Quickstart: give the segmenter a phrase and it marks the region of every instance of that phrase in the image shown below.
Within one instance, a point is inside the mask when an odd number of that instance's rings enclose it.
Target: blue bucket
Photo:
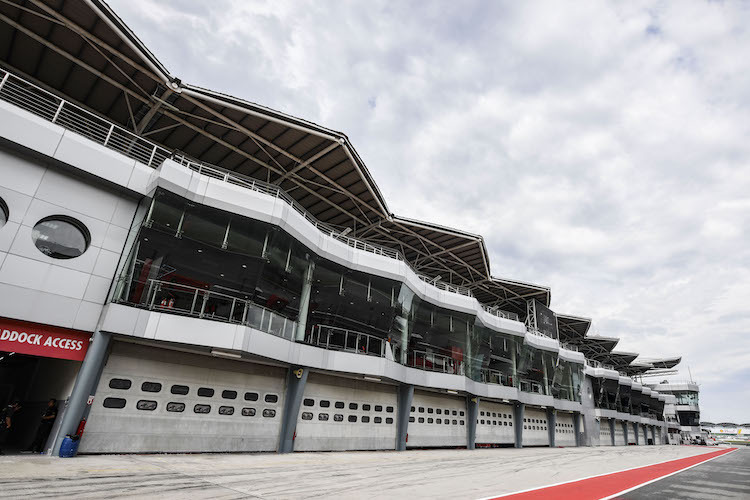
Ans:
[[[81,440],[76,436],[67,435],[64,439],[61,445],[59,455],[62,458],[70,458],[74,457],[77,453],[78,447]]]

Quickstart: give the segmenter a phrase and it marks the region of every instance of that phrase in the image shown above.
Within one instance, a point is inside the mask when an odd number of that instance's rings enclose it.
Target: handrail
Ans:
[[[414,350],[409,352],[408,361],[408,365],[412,367],[428,371],[439,371],[445,373],[464,375],[464,365],[463,361],[455,359],[451,357],[435,353],[419,350]]]
[[[119,292],[112,301],[152,310],[243,325],[293,341],[296,322],[248,299],[236,297],[228,294],[178,283],[155,279],[151,279],[144,281],[130,282],[128,276],[124,276],[118,283]],[[134,285],[143,286],[146,295],[140,294],[137,303],[121,295]]]
[[[482,304],[482,308],[488,313],[501,318],[508,319],[516,321],[520,321],[519,314],[511,312],[502,310],[497,307],[493,307]]]
[[[309,343],[323,347],[329,350],[333,349],[349,351],[367,355],[375,355],[381,357],[386,357],[386,351],[390,348],[386,339],[373,335],[333,326],[318,324],[312,328],[308,338]]]
[[[129,131],[42,88],[1,68],[0,69],[0,99],[16,106],[50,122],[60,126],[150,167],[156,167],[171,155],[170,151]]]

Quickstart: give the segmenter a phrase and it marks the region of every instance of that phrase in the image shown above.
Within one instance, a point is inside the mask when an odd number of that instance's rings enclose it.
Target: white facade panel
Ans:
[[[104,369],[79,451],[83,453],[273,451],[277,449],[285,390],[285,369],[166,350],[132,344],[116,343]],[[129,389],[110,388],[112,378],[131,381]],[[144,391],[143,383],[160,383],[158,392]],[[156,402],[155,409],[139,409],[139,401]],[[123,408],[107,407],[118,399],[126,401]],[[208,413],[196,413],[196,404],[209,406]],[[201,388],[214,390],[211,396],[198,395]],[[186,391],[173,390],[174,385],[186,387]]]
[[[53,157],[63,162],[81,169],[106,180],[122,186],[127,185],[136,161],[70,131],[66,130]]]
[[[23,110],[5,101],[0,101],[0,136],[49,156],[53,155],[64,132],[63,128]]]
[[[344,450],[391,450],[395,448],[397,424],[397,387],[393,386],[321,374],[313,372],[309,374],[296,426],[295,451]]]
[[[466,410],[466,402],[464,398],[416,390],[415,389],[409,418],[407,447],[415,448],[428,447],[465,447],[467,443]]]

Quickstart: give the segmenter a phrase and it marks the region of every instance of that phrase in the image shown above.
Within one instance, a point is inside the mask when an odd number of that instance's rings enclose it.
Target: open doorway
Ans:
[[[4,444],[0,441],[0,446],[5,454],[13,454],[30,449],[37,439],[41,440],[41,452],[47,452],[49,437],[54,434],[67,399],[70,395],[78,372],[81,365],[80,361],[42,357],[14,352],[0,352],[0,409],[4,409],[14,401],[20,401],[20,408],[11,416],[12,424],[6,433]],[[51,398],[56,400],[56,411],[51,411],[49,405]],[[42,424],[45,413],[47,417]]]

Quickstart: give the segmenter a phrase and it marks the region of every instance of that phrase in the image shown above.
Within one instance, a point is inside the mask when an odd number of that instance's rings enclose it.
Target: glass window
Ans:
[[[374,423],[378,424],[381,423],[382,423],[382,417],[381,417],[377,416],[379,417],[374,417]]]
[[[455,425],[459,424],[458,423],[457,420],[452,420],[452,424]]]
[[[259,396],[258,397],[258,393],[254,392],[245,392],[244,396],[244,400],[249,401],[257,401]]]
[[[355,415],[349,415],[348,418],[348,422],[357,422],[357,416]]]
[[[434,409],[432,408],[427,408],[427,412],[428,414],[432,414],[434,413]]]
[[[1,228],[5,225],[8,220],[9,216],[9,212],[8,207],[4,200],[0,197],[0,228]]]
[[[335,414],[334,417],[334,421],[337,422],[341,422],[344,420],[344,416],[341,414]]]
[[[232,399],[232,400],[237,398],[237,391],[231,390],[223,390],[222,393],[222,398],[227,399]]]
[[[58,259],[68,259],[78,257],[86,251],[90,243],[90,235],[88,229],[79,221],[67,216],[57,215],[44,218],[35,225],[32,232],[32,240],[37,248],[47,256]]]
[[[419,407],[418,410],[419,413],[423,413],[425,412],[425,408],[423,407]]]
[[[387,418],[386,419],[386,424],[393,424],[393,418],[389,417]]]
[[[232,406],[220,406],[219,410],[219,414],[222,415],[233,415],[234,411],[234,407]]]
[[[321,400],[319,403],[320,407],[325,408],[331,407],[330,406],[330,401],[326,400]]]
[[[309,412],[302,412],[301,417],[302,420],[312,420],[313,418],[313,413]]]
[[[270,418],[271,418],[275,417],[276,413],[276,410],[272,409],[264,409],[263,412],[263,417]]]
[[[335,404],[335,408],[339,409],[343,409],[345,406],[344,402],[340,401],[337,401]]]
[[[266,394],[264,397],[265,402],[268,403],[277,403],[278,401],[278,395],[274,394]]]
[[[383,410],[383,409],[382,405],[375,405],[374,410],[374,411],[378,412],[382,412]]]
[[[432,418],[428,418],[427,421],[428,424],[430,424],[434,423],[434,419]]]
[[[371,405],[369,404],[363,404],[362,406],[362,410],[365,411],[370,411],[371,409]]]
[[[415,421],[415,417],[411,416],[410,418],[409,416],[409,421],[410,423],[414,423]]]
[[[370,417],[368,416],[362,416],[361,421],[363,423],[369,423],[370,421]]]
[[[425,422],[425,418],[423,417],[419,417],[418,419],[418,423],[423,423]]]
[[[394,411],[394,407],[392,406],[387,406],[386,408],[386,412],[389,413],[393,413]]]
[[[321,421],[328,421],[329,417],[329,414],[327,413],[319,413],[318,416],[318,420]]]
[[[155,410],[157,406],[157,402],[156,401],[148,400],[138,400],[136,408],[139,410],[144,410],[151,411]]]
[[[198,396],[205,397],[213,397],[214,393],[215,393],[214,389],[202,387],[198,389],[197,394]]]
[[[185,408],[185,404],[184,403],[174,402],[169,402],[166,407],[166,411],[169,412],[184,412]]]
[[[303,405],[306,406],[310,407],[314,406],[315,403],[314,399],[309,398],[305,398],[303,401]]]
[[[436,424],[442,424],[442,420],[443,419],[440,418],[436,419]]]
[[[196,404],[194,407],[194,413],[201,414],[205,414],[209,413],[211,409],[211,405],[201,404]]]
[[[352,410],[357,410],[358,408],[358,404],[356,403],[349,403],[349,409]]]
[[[182,385],[172,385],[171,388],[171,393],[177,395],[187,395],[189,391],[189,390],[188,386]]]
[[[251,407],[246,407],[242,409],[242,416],[247,416],[251,417],[256,415],[256,409]]]
[[[132,383],[130,380],[126,379],[116,378],[112,378],[109,383],[109,387],[113,389],[127,390],[131,387]]]
[[[104,399],[103,404],[104,408],[111,408],[120,409],[126,407],[126,400],[123,398],[119,398],[109,397]]]
[[[143,382],[141,386],[141,390],[145,392],[152,392],[156,393],[160,392],[162,388],[162,384],[157,382]]]

